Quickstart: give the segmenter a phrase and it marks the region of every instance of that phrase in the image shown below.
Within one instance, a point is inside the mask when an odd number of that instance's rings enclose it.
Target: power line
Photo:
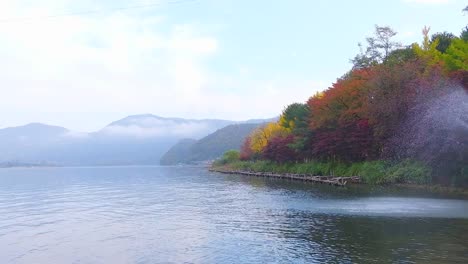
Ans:
[[[120,7],[111,8],[95,10],[91,10],[74,12],[70,12],[61,14],[42,16],[34,17],[14,18],[0,19],[0,23],[24,22],[31,21],[39,20],[52,19],[71,16],[88,15],[109,12],[118,11],[122,11],[134,9],[139,9],[157,7],[165,5],[174,4],[181,4],[195,2],[198,0],[169,0],[169,1],[153,3],[149,4]]]

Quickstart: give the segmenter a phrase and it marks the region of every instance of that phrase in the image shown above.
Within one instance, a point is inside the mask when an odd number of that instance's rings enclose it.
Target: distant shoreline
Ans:
[[[24,165],[6,166],[0,165],[0,169],[17,168],[100,168],[127,167],[179,167],[197,167],[204,168],[208,166],[204,164],[202,165],[189,164],[177,165],[169,165],[151,164],[153,165],[144,164],[138,165],[140,164],[134,164],[132,165]]]

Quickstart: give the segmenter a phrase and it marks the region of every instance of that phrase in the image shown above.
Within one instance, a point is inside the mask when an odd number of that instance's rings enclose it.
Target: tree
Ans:
[[[380,27],[382,26],[375,25],[375,32],[373,37],[366,38],[367,43],[368,45],[364,52],[362,48],[362,44],[358,44],[361,50],[361,53],[355,56],[355,58],[351,60],[355,68],[366,68],[376,64],[385,62],[388,56],[392,51],[401,46],[400,42],[395,42],[391,40],[397,33],[394,30],[387,26]]]
[[[468,42],[461,39],[454,39],[449,47],[443,57],[447,67],[450,71],[463,70],[468,71]]]
[[[441,33],[437,33],[432,35],[431,40],[430,42],[433,43],[437,41],[437,44],[436,49],[442,53],[445,53],[454,39],[456,39],[456,36],[451,33],[445,32]]]
[[[251,134],[250,138],[251,142],[250,141],[251,150],[255,153],[261,153],[267,145],[271,138],[279,136],[285,136],[289,134],[288,130],[280,125],[276,122],[272,122],[267,124],[264,126],[257,129]]]
[[[437,39],[433,42],[430,41],[429,36],[430,27],[424,27],[422,31],[423,36],[423,40],[422,45],[416,44],[418,43],[413,44],[413,47],[414,51],[418,57],[418,58],[422,59],[427,66],[431,66],[438,65],[443,62],[442,57],[442,53],[436,48],[439,44],[439,40]]]
[[[294,141],[294,135],[289,135],[285,137],[279,136],[275,137],[270,140],[265,148],[262,153],[264,158],[273,161],[280,163],[290,162],[296,160],[296,153],[290,146]]]
[[[239,151],[235,150],[229,150],[224,153],[220,161],[221,164],[227,164],[232,163],[239,160],[240,158],[240,156]]]
[[[310,129],[314,131],[314,134],[310,141],[311,154],[315,157],[326,159],[355,160],[361,160],[372,155],[372,151],[373,133],[368,121],[368,107],[370,91],[369,81],[374,74],[374,69],[360,69],[353,71],[344,78],[339,80],[319,97],[313,96],[308,102],[310,110],[314,113],[310,119]]]
[[[283,127],[289,130],[296,135],[302,135],[307,132],[309,115],[310,115],[310,110],[307,104],[297,103],[293,103],[285,108],[285,109],[280,117],[279,124]]]
[[[308,104],[298,103],[293,103],[285,108],[282,113],[280,117],[279,124],[286,129],[291,132],[293,136],[292,141],[288,143],[290,148],[294,150],[297,153],[302,153],[302,155],[297,155],[297,158],[301,158],[305,159],[307,155],[305,149],[307,145],[308,140],[311,135],[309,128],[309,124],[310,110]]]
[[[251,138],[249,135],[244,141],[241,147],[240,154],[240,160],[250,160],[253,156],[254,153],[253,152],[251,148]]]
[[[433,174],[433,180],[438,183],[447,184],[454,184],[460,186],[468,186],[468,180],[468,131],[465,124],[468,120],[468,94],[464,91],[443,80],[430,80],[431,89],[419,96],[425,97],[421,100],[417,100],[407,112],[407,116],[399,126],[397,131],[389,143],[397,152],[403,158],[410,158],[419,160],[432,168]]]
[[[359,119],[361,120],[350,121],[340,124],[336,129],[319,129],[312,140],[312,155],[317,158],[347,161],[360,161],[374,157],[373,138],[373,133],[368,121],[365,119]]]
[[[390,66],[395,66],[400,65],[407,62],[415,59],[416,55],[412,47],[408,45],[408,47],[401,48],[394,50],[388,55],[386,63]]]
[[[461,39],[468,42],[468,26],[466,26],[462,31],[460,37]]]
[[[396,33],[389,28],[376,26],[375,36],[366,39],[368,46],[365,51],[356,57],[354,67],[340,78],[328,89],[309,98],[307,104],[295,103],[287,106],[283,111],[277,123],[270,123],[254,131],[245,141],[241,149],[240,159],[260,158],[280,163],[316,160],[355,162],[380,158],[390,162],[400,162],[405,159],[413,159],[432,168],[432,179],[436,182],[460,186],[468,184],[468,136],[466,128],[468,108],[466,102],[468,88],[468,26],[464,29],[460,38],[446,32],[429,35],[430,28],[424,26],[422,43],[403,47],[391,40]],[[466,88],[461,89],[459,84]]]
[[[387,66],[380,68],[371,81],[370,85],[373,87],[370,91],[369,112],[369,120],[373,130],[375,144],[379,151],[382,158],[386,158],[397,159],[401,157],[400,146],[413,143],[410,141],[401,141],[401,129],[406,120],[412,116],[411,110],[420,105],[431,104],[431,101],[450,93],[453,86],[451,80],[448,80],[446,71],[439,65],[428,66],[425,60],[414,60],[406,63],[398,67],[389,67]]]
[[[398,66],[388,65],[383,65],[376,69],[374,76],[370,79],[369,86],[372,87],[369,91],[368,96],[368,110],[367,110],[369,121],[373,128],[375,140],[379,145],[386,141],[390,136],[394,134],[410,106],[415,93],[411,92],[407,84],[419,78],[419,72],[424,71],[424,64],[420,59],[414,61],[410,61]],[[382,146],[377,146],[383,151]]]
[[[367,113],[366,106],[367,108],[368,87],[367,83],[373,74],[373,70],[369,69],[360,69],[352,71],[345,79],[339,80],[319,96],[315,96],[309,99],[308,104],[311,112],[314,113],[310,118],[310,128],[314,130],[315,129],[328,128],[332,129],[338,127],[339,123],[343,123],[354,120],[362,119],[366,119]]]

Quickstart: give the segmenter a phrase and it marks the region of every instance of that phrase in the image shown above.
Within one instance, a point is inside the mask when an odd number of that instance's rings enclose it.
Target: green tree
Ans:
[[[433,43],[437,41],[437,44],[436,49],[444,54],[449,47],[451,43],[456,37],[456,36],[448,32],[443,32],[441,33],[437,33],[432,35],[431,39],[431,43]]]
[[[401,48],[394,50],[388,55],[386,63],[387,65],[392,66],[398,65],[407,62],[416,58],[416,55],[413,48],[411,46],[407,46],[409,47]]]
[[[240,160],[240,155],[239,151],[235,150],[229,150],[224,153],[220,161],[221,164],[226,164],[235,162]]]
[[[308,104],[297,103],[293,103],[285,108],[282,113],[280,117],[279,124],[286,129],[291,131],[292,135],[289,139],[289,141],[282,141],[284,142],[288,142],[288,147],[293,150],[299,153],[303,152],[311,135],[311,130],[310,132],[309,125],[310,109]],[[299,155],[293,155],[297,158],[299,158]]]
[[[468,41],[468,26],[466,26],[462,31],[460,37],[462,40],[467,41]]]
[[[419,58],[423,60],[427,66],[432,66],[440,64],[443,60],[442,59],[442,53],[437,49],[438,43],[439,45],[439,40],[437,39],[433,42],[430,41],[429,36],[430,27],[424,27],[422,31],[423,36],[423,40],[422,45],[420,45],[416,43],[412,46],[414,51],[418,57]]]
[[[308,121],[310,113],[310,110],[307,104],[297,103],[293,103],[285,108],[281,116],[280,117],[279,124],[283,127],[290,130],[293,134],[298,135],[302,135],[306,133],[308,129]]]
[[[468,42],[461,39],[455,39],[447,50],[445,56],[444,54],[444,59],[447,67],[450,71],[461,70],[463,70],[468,71]]]

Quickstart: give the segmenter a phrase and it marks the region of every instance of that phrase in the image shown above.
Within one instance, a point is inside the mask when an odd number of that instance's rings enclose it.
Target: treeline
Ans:
[[[306,103],[294,103],[285,108],[278,122],[270,123],[252,132],[243,144],[239,156],[240,160],[264,164],[268,163],[284,167],[295,163],[295,169],[301,164],[330,164],[330,168],[338,164],[350,169],[353,164],[370,164],[378,162],[390,168],[399,168],[404,164],[412,164],[410,168],[417,168],[428,173],[432,182],[447,185],[468,186],[468,25],[458,36],[446,32],[429,35],[429,28],[423,28],[423,40],[421,44],[416,43],[405,46],[392,40],[396,34],[391,28],[376,26],[375,35],[366,39],[367,44],[352,61],[354,67],[326,90],[310,97]]]

